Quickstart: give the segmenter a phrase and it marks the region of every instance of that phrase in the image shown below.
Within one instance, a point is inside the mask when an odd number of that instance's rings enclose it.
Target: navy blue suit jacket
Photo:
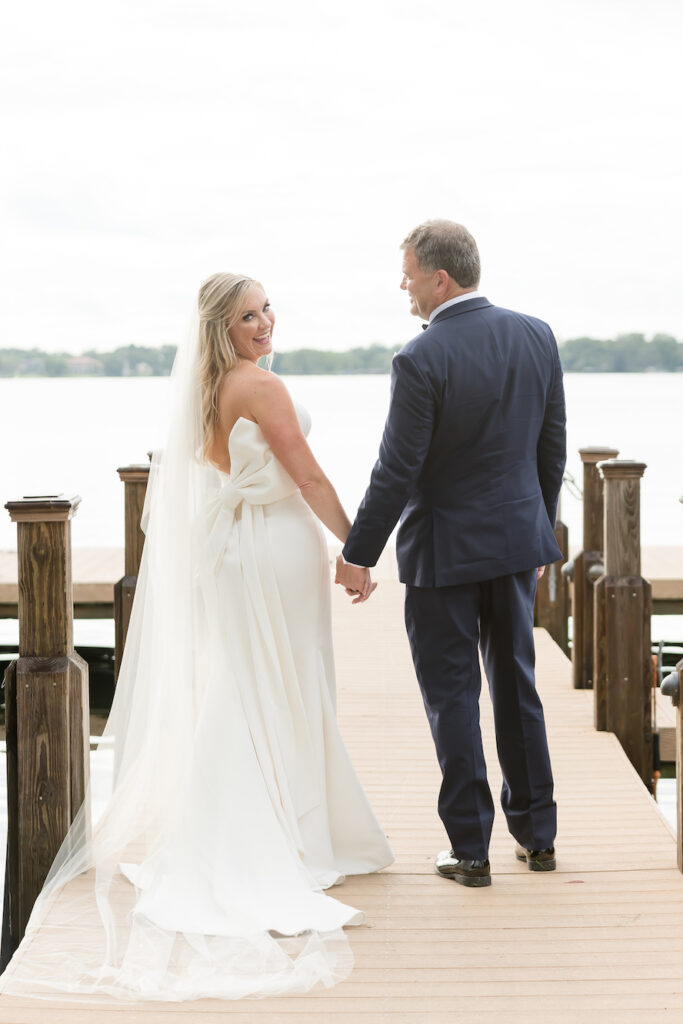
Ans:
[[[481,296],[449,306],[395,356],[392,365],[391,400],[377,463],[342,554],[349,562],[374,567],[398,519],[397,555],[401,582],[420,587],[447,586],[495,578],[555,562],[561,557],[553,532],[566,455],[564,391],[557,344],[548,325],[535,318],[494,306]]]

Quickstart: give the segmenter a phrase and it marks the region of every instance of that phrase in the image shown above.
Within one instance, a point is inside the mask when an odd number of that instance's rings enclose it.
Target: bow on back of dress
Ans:
[[[207,467],[208,472],[216,475],[212,494],[207,505],[206,520],[202,527],[206,534],[205,556],[214,567],[226,555],[232,534],[232,525],[238,509],[243,502],[253,506],[273,504],[298,492],[298,486],[286,471],[267,444],[258,424],[241,416],[235,423],[228,440],[231,465],[230,476],[215,467]]]

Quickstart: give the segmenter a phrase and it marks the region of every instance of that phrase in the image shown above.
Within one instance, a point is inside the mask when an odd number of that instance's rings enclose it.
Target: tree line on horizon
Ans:
[[[32,377],[95,376],[117,377],[166,376],[170,374],[176,349],[172,344],[154,348],[128,344],[106,353],[89,350],[78,356],[66,353],[49,353],[36,348],[31,350],[8,348],[0,349],[0,377]],[[648,340],[643,334],[633,333],[606,340],[584,337],[564,341],[559,347],[564,372],[620,373],[625,372],[683,372],[683,343],[671,335],[657,334]],[[375,344],[339,352],[307,348],[274,354],[273,369],[283,375],[338,374],[385,374],[389,372],[392,356],[402,347]]]

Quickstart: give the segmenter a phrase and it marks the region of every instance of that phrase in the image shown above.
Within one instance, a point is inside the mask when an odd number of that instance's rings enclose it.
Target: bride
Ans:
[[[98,820],[91,826],[89,793],[56,859],[30,919],[25,938],[0,981],[0,993],[72,1000],[238,998],[307,990],[318,982],[331,985],[348,975],[353,961],[343,926],[361,923],[362,913],[322,893],[351,875],[385,868],[394,859],[347,756],[336,722],[328,555],[319,520],[343,542],[351,526],[334,490],[306,444],[310,416],[293,402],[280,379],[256,364],[270,353],[274,316],[262,286],[248,277],[216,273],[200,286],[197,325],[175,359],[170,425],[166,446],[153,459],[143,521],[146,539],[124,658],[101,749],[111,752],[110,795]],[[366,599],[373,587],[369,577],[357,600]]]

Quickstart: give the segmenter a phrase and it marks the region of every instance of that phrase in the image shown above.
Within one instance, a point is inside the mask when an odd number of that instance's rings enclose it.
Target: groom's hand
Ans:
[[[537,580],[540,580],[543,575],[545,571],[546,566],[542,566],[537,568]]]
[[[371,582],[369,569],[351,565],[344,562],[340,554],[336,561],[336,568],[335,583],[344,586],[346,594],[354,598],[352,604],[361,603],[367,600],[378,584]]]

